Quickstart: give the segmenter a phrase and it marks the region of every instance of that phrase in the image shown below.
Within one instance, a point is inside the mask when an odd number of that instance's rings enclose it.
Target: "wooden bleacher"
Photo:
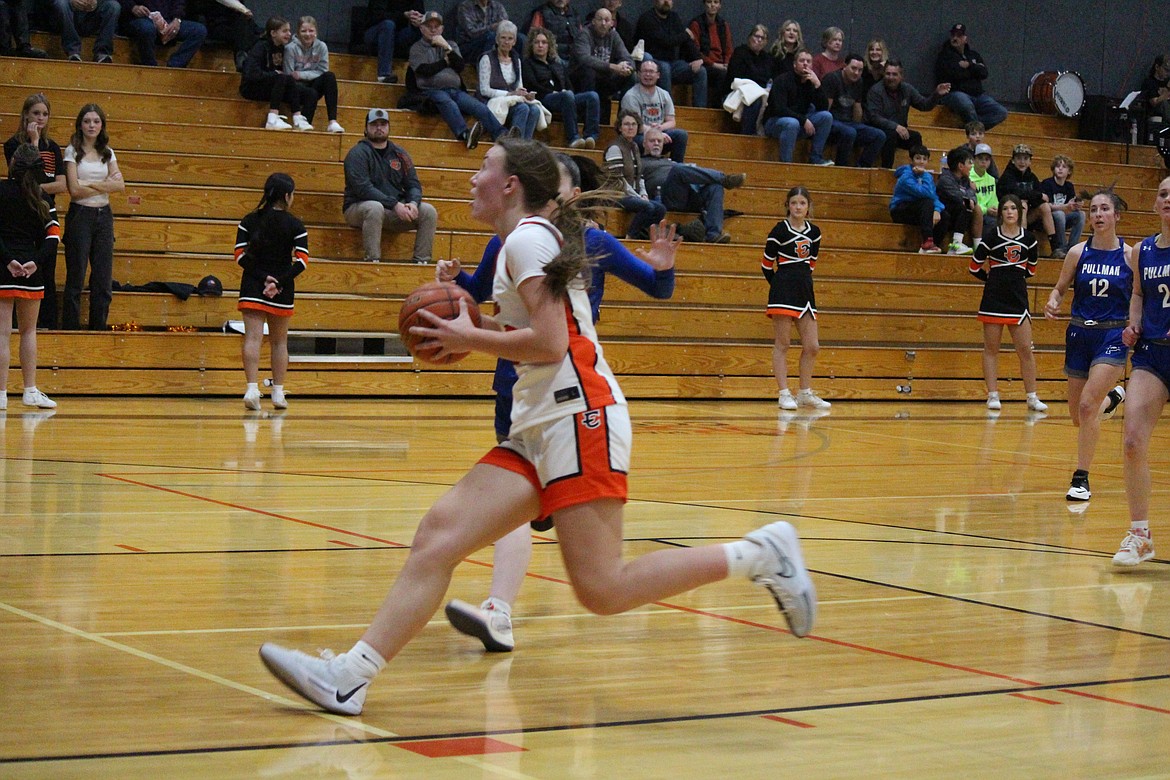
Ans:
[[[383,263],[362,263],[360,232],[346,226],[341,214],[342,159],[359,137],[367,108],[395,106],[403,88],[376,83],[373,58],[332,54],[330,63],[340,80],[342,135],[261,130],[266,106],[240,98],[229,52],[207,49],[184,71],[134,66],[124,39],[117,40],[114,66],[0,58],[0,125],[16,128],[16,108],[27,94],[43,90],[52,102],[51,136],[65,142],[80,104],[99,101],[109,115],[111,139],[128,183],[125,195],[113,198],[117,238],[114,279],[139,284],[154,280],[195,282],[210,272],[230,288],[223,298],[178,298],[158,293],[115,293],[109,322],[140,327],[142,332],[43,332],[39,339],[40,383],[50,394],[240,394],[239,336],[222,332],[225,321],[238,319],[233,292],[239,272],[230,257],[236,222],[257,203],[264,178],[274,171],[289,171],[299,183],[295,211],[309,225],[312,264],[299,281],[294,331],[394,333],[399,302],[414,287],[433,278],[433,269],[408,262],[414,235],[385,233]],[[814,386],[829,398],[876,399],[900,397],[899,386],[911,385],[915,398],[982,398],[980,327],[973,317],[981,285],[966,272],[966,258],[918,255],[916,232],[887,218],[893,172],[778,163],[775,140],[738,135],[723,111],[679,107],[679,124],[690,131],[688,161],[749,175],[747,186],[727,193],[726,206],[744,213],[727,221],[731,245],[684,244],[678,255],[676,293],[672,301],[653,301],[618,281],[608,283],[599,329],[608,357],[630,397],[707,398],[772,398],[771,326],[761,312],[768,293],[758,267],[763,240],[779,216],[787,188],[802,183],[813,191],[814,217],[826,236],[816,273],[822,347]],[[1120,145],[1073,139],[1074,122],[1054,117],[1015,113],[988,137],[1002,168],[1016,142],[1030,143],[1042,178],[1048,157],[1062,151],[1078,161],[1074,180],[1082,189],[1114,183],[1133,208],[1121,224],[1130,239],[1156,231],[1158,222],[1146,205],[1163,172],[1153,149]],[[426,195],[440,213],[434,253],[474,265],[490,233],[468,214],[468,181],[482,153],[465,151],[439,119],[394,110],[391,134],[413,154]],[[489,395],[493,360],[477,354],[454,366],[432,367],[401,358],[395,361],[297,357],[288,384],[297,394],[412,395]],[[1042,395],[1049,400],[1063,397],[1063,322],[1033,321]],[[910,119],[936,155],[965,140],[954,116],[938,109]],[[1059,271],[1059,260],[1043,260],[1030,291],[1037,313]],[[1016,358],[1007,345],[999,359],[1004,396],[1021,395]],[[626,216],[610,210],[607,227],[620,233]],[[60,54],[56,40],[39,35],[36,43]],[[556,124],[545,139],[556,145],[563,136]],[[799,350],[792,350],[790,372],[795,373]],[[198,328],[199,332],[165,332],[165,328]],[[324,107],[319,105],[317,127],[324,127]],[[56,277],[64,284],[63,257]]]

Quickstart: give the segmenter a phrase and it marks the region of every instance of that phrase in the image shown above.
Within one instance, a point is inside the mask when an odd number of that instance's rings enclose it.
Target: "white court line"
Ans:
[[[0,608],[24,618],[61,631],[195,677],[258,697],[266,701],[301,710],[333,723],[381,737],[398,737],[398,734],[371,726],[354,719],[316,710],[300,702],[239,683],[111,640],[97,634],[78,629],[5,603],[0,602]]]

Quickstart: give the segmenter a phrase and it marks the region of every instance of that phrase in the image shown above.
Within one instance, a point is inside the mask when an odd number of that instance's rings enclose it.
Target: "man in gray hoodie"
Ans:
[[[344,161],[345,183],[343,209],[347,225],[362,228],[365,261],[379,262],[381,258],[381,240],[383,228],[398,232],[417,229],[412,258],[418,264],[430,264],[437,221],[436,208],[422,201],[422,189],[413,162],[406,151],[389,140],[389,115],[385,109],[373,108],[368,112],[364,138],[348,152]]]

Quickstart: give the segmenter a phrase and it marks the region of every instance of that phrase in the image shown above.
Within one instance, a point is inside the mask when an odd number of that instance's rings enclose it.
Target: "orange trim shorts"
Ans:
[[[525,477],[540,494],[542,516],[552,515],[558,510],[603,498],[615,498],[625,502],[628,495],[627,479],[632,438],[628,407],[623,404],[615,404],[565,417],[524,430],[488,452],[479,462],[508,470]]]

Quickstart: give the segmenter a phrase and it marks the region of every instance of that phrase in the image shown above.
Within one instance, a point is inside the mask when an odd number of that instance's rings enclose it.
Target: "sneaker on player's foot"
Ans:
[[[478,146],[483,130],[481,123],[476,121],[466,133],[465,140],[465,145],[468,150],[473,150]]]
[[[490,652],[509,652],[513,650],[514,644],[510,615],[494,606],[489,598],[478,608],[460,600],[453,600],[446,605],[445,613],[452,626],[460,632],[478,639],[483,643],[486,650]]]
[[[330,120],[326,128],[326,132],[333,133],[344,133],[345,129],[335,120]]]
[[[1121,404],[1124,402],[1126,395],[1124,387],[1120,386],[1116,386],[1107,393],[1107,405],[1101,413],[1101,420],[1109,420],[1115,413]]]
[[[580,137],[573,139],[570,143],[570,148],[575,150],[584,148],[587,146],[587,142],[585,138]]]
[[[974,249],[960,241],[951,243],[948,249],[948,255],[968,256],[974,254]]]
[[[1041,401],[1035,395],[1029,395],[1026,400],[1027,410],[1035,412],[1046,412],[1048,409],[1048,405]]]
[[[992,392],[988,394],[986,405],[989,410],[996,411],[1001,411],[1001,403],[999,395],[997,392]]]
[[[329,650],[320,650],[320,657],[314,657],[300,651],[290,649],[271,643],[266,643],[260,647],[260,657],[267,669],[283,683],[297,694],[328,711],[345,715],[358,715],[362,710],[370,680],[350,671],[346,663],[345,655],[335,655]]]
[[[271,399],[273,406],[277,409],[288,409],[288,403],[284,391],[280,389],[273,388],[271,395]]]
[[[942,252],[942,249],[935,244],[932,238],[927,238],[921,245],[919,251],[918,249],[919,254],[938,254]]]
[[[260,404],[261,396],[258,389],[248,389],[243,398],[244,405],[246,409],[254,411],[260,410]]]
[[[294,114],[293,119],[293,127],[300,131],[313,131],[313,126],[306,118],[299,114]]]
[[[24,391],[22,397],[22,401],[23,405],[37,407],[43,409],[56,409],[57,403],[46,396],[43,392],[36,388],[31,388]]]
[[[1122,541],[1120,548],[1111,561],[1115,567],[1133,567],[1154,557],[1155,553],[1151,538],[1134,533],[1131,529]]]
[[[829,409],[832,404],[819,397],[810,389],[803,389],[795,396],[798,406],[810,407],[816,409]]]
[[[265,129],[274,130],[287,130],[292,128],[292,125],[287,122],[281,117],[275,114],[269,114],[266,121]]]
[[[1080,474],[1074,473],[1068,490],[1066,494],[1066,499],[1072,501],[1088,501],[1091,497],[1088,476]]]
[[[779,392],[778,405],[781,410],[794,411],[798,409],[798,404],[795,397],[792,394],[789,389],[785,389]]]
[[[778,521],[745,535],[745,539],[761,546],[764,554],[751,576],[752,580],[768,589],[785,617],[793,634],[798,637],[804,637],[812,631],[817,609],[817,600],[815,588],[804,565],[799,539],[792,525],[784,521]]]

